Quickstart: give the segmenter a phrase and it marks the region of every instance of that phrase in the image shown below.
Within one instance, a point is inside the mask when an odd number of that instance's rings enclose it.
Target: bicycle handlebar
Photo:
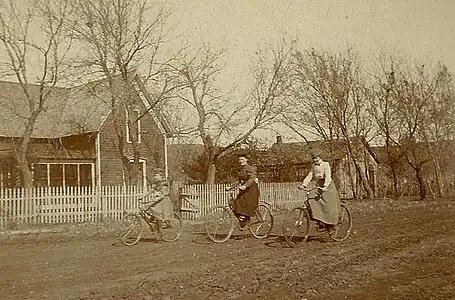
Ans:
[[[234,185],[236,186],[228,187],[224,190],[229,191],[231,192],[239,189],[239,185]]]
[[[308,193],[314,190],[322,189],[322,187],[316,186],[312,188],[308,189],[309,188],[304,188],[299,186],[299,189],[303,190]]]

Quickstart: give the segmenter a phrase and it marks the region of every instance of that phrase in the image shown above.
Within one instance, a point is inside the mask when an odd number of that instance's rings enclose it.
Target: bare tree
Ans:
[[[443,140],[449,139],[453,132],[453,99],[451,77],[446,67],[440,65],[435,71],[424,65],[416,67],[392,62],[388,68],[384,68],[381,78],[385,78],[386,83],[379,83],[378,88],[382,95],[387,95],[388,113],[383,109],[378,113],[378,104],[375,113],[379,131],[394,145],[389,147],[398,149],[400,154],[412,169],[419,187],[420,198],[425,200],[427,193],[427,183],[424,177],[424,168],[428,163],[432,163],[439,192],[442,193],[441,180],[439,172],[439,160],[437,148]]]
[[[192,56],[187,55],[182,58],[179,64],[173,66],[176,73],[180,76],[179,83],[184,85],[177,98],[186,105],[187,111],[194,119],[192,126],[187,128],[187,134],[194,134],[203,141],[208,164],[206,182],[212,185],[215,181],[217,159],[246,140],[257,130],[266,127],[276,121],[277,116],[282,113],[284,100],[291,85],[291,81],[289,69],[289,62],[290,50],[285,46],[278,49],[257,53],[257,58],[254,62],[253,75],[253,82],[251,90],[247,96],[239,101],[233,101],[230,92],[223,93],[217,84],[218,77],[223,69],[220,63],[224,51],[215,51],[209,46],[204,46]]]
[[[448,163],[455,157],[448,157],[447,153],[450,153],[449,149],[451,146],[448,141],[453,140],[455,132],[455,98],[453,82],[453,76],[445,65],[439,64],[436,72],[434,86],[435,84],[435,92],[429,108],[426,112],[425,123],[422,127],[420,135],[426,146],[432,163],[436,182],[437,193],[440,197],[444,196],[444,187],[445,183],[442,177],[441,167],[441,163]]]
[[[17,162],[21,170],[22,182],[23,187],[29,187],[34,183],[28,160],[28,151],[31,138],[33,134],[36,121],[45,109],[48,101],[54,92],[54,88],[62,78],[62,71],[66,65],[65,58],[71,45],[71,37],[65,31],[63,24],[66,17],[69,12],[69,2],[65,0],[25,0],[21,1],[15,0],[3,1],[0,7],[0,40],[5,48],[8,60],[2,62],[3,75],[12,75],[19,82],[27,103],[18,114],[24,121],[24,130],[21,136],[17,141],[15,148]],[[40,68],[36,72],[36,78],[32,78],[31,66],[33,58],[38,57]]]
[[[372,129],[372,123],[367,114],[366,88],[362,78],[362,73],[359,62],[352,50],[336,55],[326,52],[321,52],[314,49],[304,52],[296,52],[293,57],[293,71],[298,81],[293,90],[294,96],[291,100],[293,108],[287,115],[285,119],[286,124],[292,129],[303,136],[308,132],[323,139],[330,140],[341,138],[345,139],[346,149],[353,163],[356,173],[361,180],[362,184],[370,199],[375,196],[369,183],[366,172],[362,168],[358,155],[361,151],[362,141],[369,137]]]
[[[369,109],[369,113],[374,119],[377,130],[378,137],[384,141],[387,158],[385,162],[390,171],[392,179],[395,196],[399,197],[401,193],[399,183],[399,168],[402,158],[401,152],[396,151],[396,147],[393,141],[397,134],[396,130],[399,128],[400,117],[395,109],[396,101],[393,91],[395,80],[395,71],[398,67],[398,61],[394,58],[388,59],[383,55],[379,67],[380,71],[374,73],[375,82],[372,86],[372,97],[369,98],[371,105]]]
[[[140,184],[138,173],[140,153],[138,146],[138,121],[146,115],[166,98],[167,94],[175,88],[169,85],[171,80],[163,67],[170,61],[163,61],[162,46],[166,39],[165,23],[169,15],[164,8],[158,2],[145,0],[134,1],[130,0],[78,0],[73,2],[74,13],[68,20],[66,24],[75,34],[83,51],[78,66],[84,75],[90,74],[94,75],[98,74],[107,81],[107,88],[109,92],[109,102],[114,118],[114,126],[118,140],[117,147],[123,163],[123,167],[130,180],[130,184]],[[152,95],[153,100],[148,109],[137,114],[137,104],[135,100],[136,93],[132,87],[138,74],[142,74],[141,78],[146,84],[150,82],[154,83]],[[129,153],[132,153],[133,163],[130,162]],[[130,142],[129,146],[125,143],[127,138]],[[125,128],[125,117],[128,126]]]

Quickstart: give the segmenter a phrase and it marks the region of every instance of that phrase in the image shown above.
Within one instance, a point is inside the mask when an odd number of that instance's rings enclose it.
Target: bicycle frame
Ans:
[[[304,189],[306,196],[303,204],[302,207],[309,209],[310,209],[309,200],[310,199],[309,196],[310,192],[311,192],[315,190],[320,190],[320,187],[316,187],[318,186],[314,187],[310,189]],[[312,197],[311,199],[313,199]]]
[[[140,209],[138,213],[144,221],[148,224],[150,228],[154,230],[156,222],[159,221],[157,217],[151,212],[149,212],[145,209]]]
[[[236,198],[236,194],[238,191],[238,186],[236,186],[234,187],[229,189],[228,191],[230,191],[230,197],[228,205],[227,205],[231,211],[240,223],[240,220],[236,214],[235,215],[234,210],[232,206],[231,205]],[[264,222],[262,217],[256,209],[255,211],[255,216],[257,220],[257,221],[250,224],[251,225],[252,225]],[[258,201],[258,207],[259,205],[259,204],[263,204],[267,205],[270,210],[271,206],[268,202],[262,201]]]

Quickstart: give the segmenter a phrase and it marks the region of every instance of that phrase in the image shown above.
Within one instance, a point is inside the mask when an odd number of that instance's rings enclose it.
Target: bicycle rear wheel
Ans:
[[[216,206],[206,215],[204,223],[205,230],[208,238],[216,243],[221,243],[225,242],[229,239],[232,234],[234,227],[234,217],[231,210],[226,206]]]
[[[341,204],[341,206],[339,220],[338,224],[336,225],[334,230],[330,232],[329,233],[330,238],[335,241],[342,241],[346,240],[349,236],[352,228],[352,219],[351,214],[348,208],[343,204]]]
[[[306,241],[308,237],[309,230],[310,220],[309,214],[306,208],[301,207],[297,207],[288,212],[285,218],[283,225],[283,234],[284,238],[288,244],[292,247],[296,247],[300,245]]]
[[[120,241],[125,245],[130,246],[134,245],[138,243],[141,237],[142,233],[142,229],[141,216],[137,214],[133,213],[128,213],[123,216],[121,223]]]
[[[183,230],[183,224],[182,220],[179,215],[175,212],[173,214],[173,218],[169,220],[158,220],[157,225],[158,232],[159,232],[162,239],[167,242],[172,242],[177,240],[180,236]]]
[[[271,232],[273,228],[273,216],[268,206],[264,204],[259,204],[255,212],[255,214],[252,218],[250,224],[249,229],[253,236],[259,239],[263,239],[268,237]]]

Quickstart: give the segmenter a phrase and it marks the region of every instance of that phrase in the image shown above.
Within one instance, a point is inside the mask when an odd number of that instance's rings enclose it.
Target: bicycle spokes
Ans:
[[[260,204],[255,212],[255,216],[253,222],[249,226],[250,231],[255,237],[260,239],[268,237],[272,230],[273,226],[273,216],[270,210],[266,205]]]
[[[205,222],[205,229],[208,237],[213,241],[219,243],[227,241],[232,233],[233,229],[233,217],[229,210],[229,208],[220,206],[221,207],[216,207],[210,212],[206,215]]]

